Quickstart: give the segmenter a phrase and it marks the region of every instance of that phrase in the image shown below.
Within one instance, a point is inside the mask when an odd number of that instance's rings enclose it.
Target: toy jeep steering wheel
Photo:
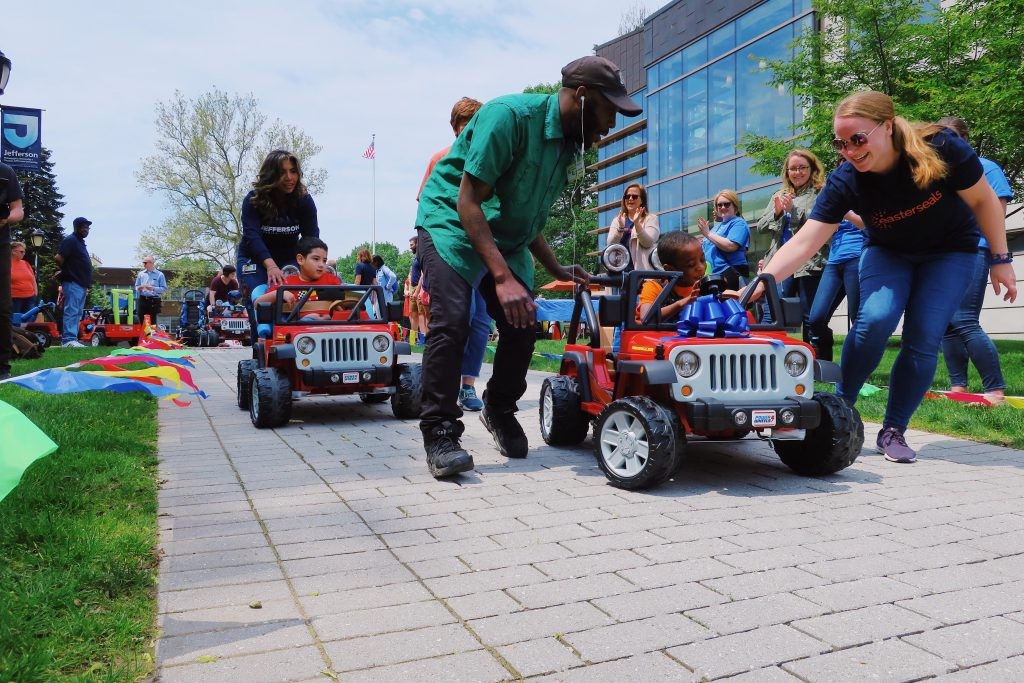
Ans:
[[[328,314],[333,317],[336,310],[351,310],[355,308],[355,302],[349,300],[341,299],[333,301],[328,309]]]

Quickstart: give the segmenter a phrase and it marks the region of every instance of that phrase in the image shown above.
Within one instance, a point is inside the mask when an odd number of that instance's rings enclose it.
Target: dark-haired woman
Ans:
[[[652,266],[650,257],[660,236],[658,216],[648,212],[646,189],[641,185],[634,183],[625,189],[622,199],[620,212],[612,222],[608,231],[607,244],[619,243],[626,247],[630,256],[630,265],[627,270],[650,270]]]
[[[846,159],[829,177],[804,228],[776,253],[766,270],[779,279],[790,275],[828,240],[849,210],[855,211],[865,223],[867,243],[860,261],[860,305],[856,321],[845,341],[841,358],[842,380],[836,391],[852,405],[871,372],[878,366],[890,336],[903,316],[902,343],[890,375],[888,404],[876,447],[890,462],[913,463],[917,454],[907,445],[903,432],[931,384],[943,335],[974,274],[978,240],[982,232],[991,244],[990,279],[997,295],[1005,289],[1004,300],[1016,300],[1016,279],[1007,246],[1004,217],[999,201],[985,179],[977,155],[969,145],[947,129],[936,125],[916,127],[895,114],[893,101],[881,91],[862,91],[845,98],[835,110],[833,147]]]
[[[302,181],[302,172],[298,158],[290,152],[282,150],[271,151],[262,164],[252,190],[247,194],[242,203],[241,217],[243,226],[242,238],[237,250],[237,274],[242,286],[249,317],[254,318],[250,293],[256,286],[280,284],[285,280],[280,268],[296,262],[297,245],[300,238],[307,236],[319,237],[316,206]]]

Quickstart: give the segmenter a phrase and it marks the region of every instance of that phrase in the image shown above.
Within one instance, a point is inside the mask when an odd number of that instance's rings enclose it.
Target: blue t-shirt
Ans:
[[[838,224],[850,209],[863,217],[868,245],[885,247],[907,253],[921,254],[957,251],[976,251],[980,234],[973,212],[957,193],[976,184],[982,176],[982,167],[974,150],[951,131],[944,129],[933,136],[928,142],[948,165],[947,176],[920,190],[914,183],[906,157],[902,156],[893,170],[887,173],[859,172],[846,160],[828,177],[809,218],[831,224]]]
[[[377,271],[371,262],[356,261],[355,275],[360,281],[360,285],[370,285],[376,277]]]
[[[747,266],[746,252],[748,247],[750,234],[749,225],[741,216],[734,216],[728,220],[714,225],[710,231],[715,234],[723,236],[741,247],[733,252],[723,252],[708,238],[704,239],[702,246],[705,255],[705,259],[710,265],[712,274],[720,273],[730,266]]]
[[[316,206],[311,196],[307,194],[299,200],[294,210],[279,214],[277,217],[264,221],[260,213],[252,203],[255,192],[251,190],[243,200],[241,215],[243,227],[243,234],[238,250],[239,259],[248,258],[261,264],[268,258],[273,258],[278,267],[296,261],[297,245],[300,237],[308,236],[319,237],[319,231]]]
[[[59,247],[57,252],[64,260],[60,267],[60,278],[62,282],[70,281],[87,288],[91,285],[92,275],[92,263],[84,240],[79,238],[75,233],[64,238]]]
[[[831,240],[829,253],[828,264],[839,264],[855,258],[859,258],[864,246],[865,238],[864,232],[851,222],[844,219],[839,223],[838,227]]]
[[[1007,179],[1001,168],[993,161],[983,157],[979,157],[984,173],[986,179],[999,199],[1004,199],[1009,203],[1013,198],[1013,194]],[[990,246],[983,235],[978,243],[978,247],[987,249]]]

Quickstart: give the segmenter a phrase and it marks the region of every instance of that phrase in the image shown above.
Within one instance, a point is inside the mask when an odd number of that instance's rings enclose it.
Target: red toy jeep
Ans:
[[[342,395],[358,394],[364,403],[381,403],[390,400],[393,413],[399,419],[419,418],[421,403],[421,366],[417,363],[398,363],[398,356],[411,354],[410,344],[395,340],[390,322],[401,318],[401,303],[385,304],[382,288],[349,285],[312,287],[283,285],[276,290],[275,302],[259,302],[255,306],[259,337],[253,345],[253,359],[240,361],[237,370],[237,402],[240,409],[249,410],[252,423],[258,428],[279,427],[290,419],[293,398],[311,394]],[[297,299],[293,303],[285,303],[284,292],[292,292]]]
[[[775,324],[748,324],[745,315],[746,298],[729,302],[742,320],[732,331],[719,320],[707,320],[680,333],[676,322],[661,320],[661,311],[682,274],[662,271],[635,271],[629,274],[591,278],[592,284],[619,288],[620,294],[600,296],[596,316],[589,289],[578,288],[559,376],[544,380],[540,401],[540,423],[543,439],[554,446],[581,443],[594,423],[594,453],[602,470],[613,485],[627,490],[653,487],[670,478],[685,455],[689,435],[715,441],[740,439],[752,432],[770,443],[782,461],[798,474],[813,476],[835,473],[853,463],[863,446],[863,426],[859,414],[833,393],[814,393],[814,381],[835,382],[840,376],[835,363],[815,360],[811,346],[786,334],[785,320],[800,321],[799,302],[779,299],[773,277],[760,275]],[[616,357],[602,347],[596,331],[588,345],[576,343],[582,315],[591,330],[622,324],[620,352]],[[638,294],[645,281],[654,279],[665,285],[643,320],[638,320]],[[722,280],[705,277],[698,304],[721,303]]]

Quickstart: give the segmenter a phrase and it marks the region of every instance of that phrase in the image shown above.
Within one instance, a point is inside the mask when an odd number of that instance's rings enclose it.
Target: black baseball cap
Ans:
[[[618,66],[609,60],[602,57],[590,55],[576,60],[563,67],[561,71],[563,86],[573,88],[580,86],[597,87],[619,112],[628,117],[634,117],[642,114],[642,107],[629,97]]]
[[[84,217],[76,217],[73,222],[73,227],[77,228],[82,225],[91,226],[92,222]]]

